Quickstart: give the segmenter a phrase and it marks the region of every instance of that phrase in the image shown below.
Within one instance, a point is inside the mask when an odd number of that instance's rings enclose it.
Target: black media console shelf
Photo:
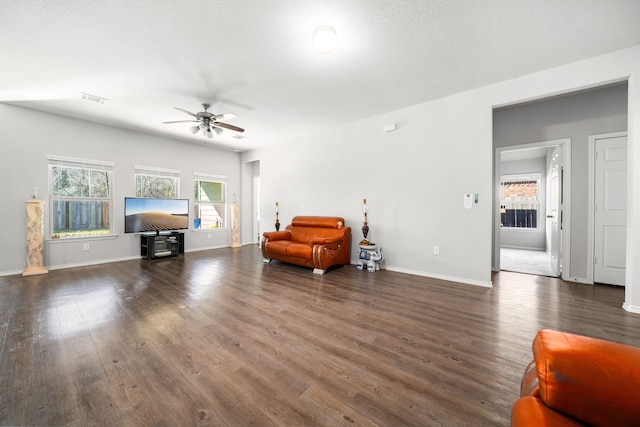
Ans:
[[[147,235],[143,234],[140,236],[141,240],[141,256],[149,260],[162,257],[184,255],[184,233],[175,232],[165,234],[153,235]]]

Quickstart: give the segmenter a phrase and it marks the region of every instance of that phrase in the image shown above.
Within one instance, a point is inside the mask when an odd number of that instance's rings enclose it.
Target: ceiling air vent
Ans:
[[[238,134],[235,134],[232,138],[240,140],[248,138],[247,136]]]
[[[95,102],[101,104],[105,104],[108,100],[108,99],[93,95],[85,93],[82,93],[82,99],[89,101]]]

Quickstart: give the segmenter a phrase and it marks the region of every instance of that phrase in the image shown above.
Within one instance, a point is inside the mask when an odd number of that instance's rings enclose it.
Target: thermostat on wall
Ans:
[[[471,209],[472,205],[472,195],[469,193],[468,193],[464,195],[464,205],[465,209]]]

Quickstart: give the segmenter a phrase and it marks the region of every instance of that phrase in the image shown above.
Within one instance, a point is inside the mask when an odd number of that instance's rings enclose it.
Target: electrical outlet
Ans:
[[[434,246],[433,249],[433,254],[436,255],[440,255],[440,247],[438,246]]]
[[[90,244],[88,243],[84,243],[83,248],[84,251],[89,251],[90,249]]]
[[[211,240],[209,239],[211,239],[211,235],[209,232],[207,235],[207,239]]]

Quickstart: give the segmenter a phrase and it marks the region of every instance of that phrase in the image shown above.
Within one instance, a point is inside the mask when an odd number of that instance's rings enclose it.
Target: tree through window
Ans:
[[[178,199],[179,178],[180,171],[141,166],[134,166],[134,171],[136,191],[136,197],[146,198],[169,199]]]
[[[49,164],[51,234],[53,238],[83,237],[112,234],[111,214],[112,202],[112,185],[113,163],[48,156]]]

